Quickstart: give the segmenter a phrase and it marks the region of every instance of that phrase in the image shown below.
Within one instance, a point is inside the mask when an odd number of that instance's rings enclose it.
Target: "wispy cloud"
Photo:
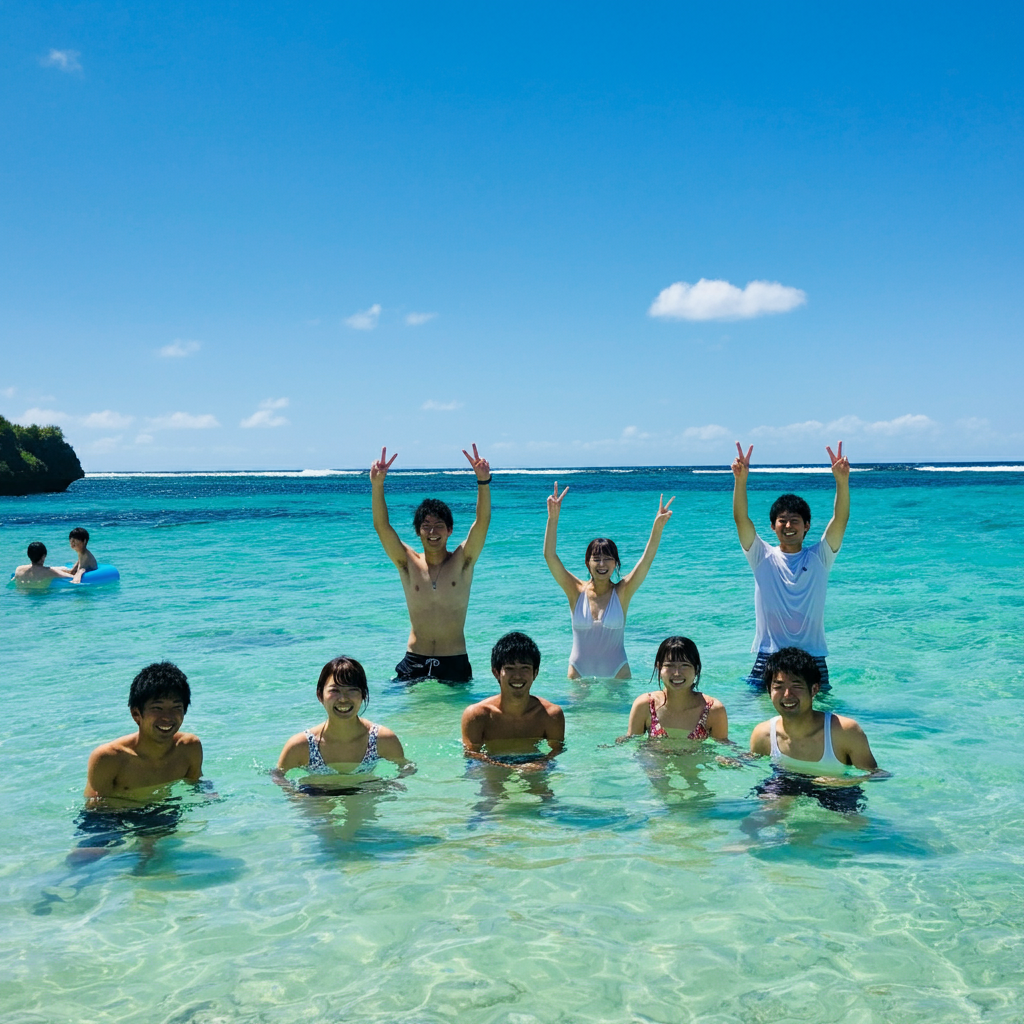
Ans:
[[[923,414],[906,414],[889,420],[867,421],[853,415],[844,416],[825,424],[815,419],[783,426],[760,425],[749,432],[752,437],[779,440],[796,440],[812,437],[833,438],[859,436],[896,436],[938,431],[941,425]]]
[[[412,326],[419,326],[428,322],[437,316],[437,312],[411,312],[405,316],[405,325]]]
[[[286,397],[277,399],[268,399],[261,402],[259,410],[252,415],[242,420],[239,425],[244,428],[271,427],[279,427],[289,425],[289,420],[277,414],[276,410],[287,408],[290,400]]]
[[[135,439],[135,444],[140,445],[152,444],[154,439],[150,433],[139,433]]]
[[[120,414],[111,410],[91,413],[81,419],[81,426],[92,429],[106,429],[119,430],[128,427],[134,420],[133,416]]]
[[[147,428],[151,430],[178,429],[205,429],[216,428],[221,426],[213,414],[201,414],[195,415],[183,412],[176,412],[166,415],[147,419]]]
[[[13,397],[16,393],[16,388],[12,386],[0,390],[0,395],[7,398]]]
[[[446,412],[455,411],[463,407],[463,403],[458,401],[440,402],[431,399],[424,402],[421,406],[422,411]]]
[[[359,330],[372,330],[377,326],[378,320],[382,309],[381,305],[376,303],[367,309],[356,313],[344,320],[344,322],[348,327]]]
[[[702,278],[695,284],[677,282],[662,290],[647,312],[652,317],[695,321],[744,319],[790,311],[806,302],[806,293],[799,289],[772,282],[759,280],[750,282],[742,289],[724,280],[710,280]]]
[[[686,428],[682,434],[683,441],[688,442],[694,441],[707,443],[720,441],[730,436],[730,431],[725,427],[715,424],[711,424],[703,426]]]
[[[64,412],[46,408],[33,407],[25,411],[16,421],[21,425],[38,425],[42,426],[53,425],[64,427],[70,425],[76,418]]]
[[[112,452],[118,448],[122,439],[121,435],[111,437],[106,437],[100,438],[94,441],[88,446],[91,453],[96,454],[104,454]]]
[[[79,72],[83,69],[79,60],[80,52],[72,49],[65,50],[51,49],[45,57],[40,58],[40,64],[44,67],[52,67],[67,73]]]
[[[189,356],[200,350],[201,346],[200,341],[176,339],[171,343],[160,348],[158,353],[161,357],[168,358],[184,358]]]

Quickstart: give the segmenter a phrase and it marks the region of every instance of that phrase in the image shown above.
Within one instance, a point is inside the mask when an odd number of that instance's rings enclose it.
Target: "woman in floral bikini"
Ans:
[[[634,702],[629,717],[627,736],[648,735],[653,738],[684,738],[690,740],[714,739],[724,741],[728,739],[728,720],[725,706],[716,699],[698,692],[701,664],[699,653],[692,640],[681,636],[672,636],[662,642],[655,658],[655,672],[661,681],[661,689],[640,695]]]

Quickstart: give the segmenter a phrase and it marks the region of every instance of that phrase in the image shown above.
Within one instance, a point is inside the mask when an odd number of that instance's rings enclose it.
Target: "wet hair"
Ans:
[[[811,511],[807,502],[802,498],[794,494],[786,493],[777,498],[770,508],[770,522],[773,527],[778,516],[784,512],[799,515],[809,527],[811,520]]]
[[[322,701],[325,688],[328,682],[333,681],[341,686],[356,687],[360,690],[363,702],[368,703],[369,698],[368,685],[365,671],[360,663],[354,659],[346,656],[339,656],[326,663],[320,673],[317,685],[317,698]]]
[[[34,565],[44,560],[47,554],[47,549],[43,543],[38,541],[32,541],[27,548],[27,556]]]
[[[701,670],[701,662],[698,650],[695,643],[687,637],[675,635],[669,637],[662,641],[656,654],[654,671],[651,677],[659,676],[662,665],[668,661],[685,660],[692,664],[696,672],[693,688],[695,692],[699,685]]]
[[[453,530],[453,519],[451,511],[448,505],[439,499],[427,498],[422,501],[415,511],[413,521],[414,530],[418,536],[424,519],[429,515],[435,516],[443,521],[449,530]]]
[[[69,540],[78,540],[88,544],[89,538],[89,533],[84,527],[74,527],[69,533]]]
[[[809,687],[820,686],[821,673],[812,656],[802,649],[794,647],[787,647],[770,654],[766,662],[762,678],[765,690],[769,691],[776,672],[785,672],[793,676],[801,678]]]
[[[621,564],[619,554],[615,542],[607,538],[603,538],[599,537],[592,540],[587,547],[585,554],[585,564],[589,570],[589,562],[593,554],[602,554],[609,555],[615,560],[616,568],[621,568]]]
[[[499,639],[492,649],[491,656],[491,666],[493,671],[499,672],[503,666],[518,663],[531,663],[535,673],[539,670],[541,655],[537,644],[528,636],[521,632],[514,631],[506,634]]]
[[[190,688],[185,674],[173,663],[167,661],[151,664],[142,669],[133,680],[130,689],[128,703],[130,709],[142,712],[149,701],[176,697],[181,700],[185,710],[189,708],[191,697]]]

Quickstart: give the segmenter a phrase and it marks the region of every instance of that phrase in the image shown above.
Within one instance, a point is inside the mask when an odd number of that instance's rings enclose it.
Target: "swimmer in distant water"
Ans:
[[[864,793],[858,788],[862,782],[888,778],[891,774],[878,768],[864,732],[855,720],[836,714],[814,710],[813,701],[820,688],[820,674],[814,658],[805,651],[789,646],[767,657],[764,683],[778,716],[755,726],[750,739],[750,753],[770,757],[776,773],[754,789],[757,795],[780,806],[788,802],[786,798],[804,795],[812,797],[828,809],[847,814],[861,810]],[[850,769],[859,769],[863,774],[849,774]]]
[[[76,527],[69,532],[69,546],[76,552],[77,560],[69,571],[73,578],[72,582],[80,584],[83,573],[95,570],[98,564],[96,559],[88,549],[89,533],[84,527]]]
[[[538,673],[541,655],[535,642],[522,632],[511,632],[499,639],[492,649],[491,670],[499,685],[499,693],[466,708],[461,719],[462,739],[466,756],[478,761],[526,772],[538,771],[548,766],[563,749],[565,728],[564,714],[558,705],[530,693]],[[540,741],[546,741],[550,752],[542,753],[537,749]]]
[[[572,615],[573,646],[569,661],[568,677],[572,679],[593,676],[628,680],[631,674],[624,646],[624,629],[629,603],[649,572],[658,548],[664,527],[672,515],[669,507],[674,499],[664,503],[662,494],[649,540],[640,560],[631,572],[616,582],[611,580],[612,573],[621,568],[616,543],[606,538],[593,539],[586,549],[585,562],[590,575],[587,581],[581,580],[567,570],[556,553],[558,521],[562,502],[569,488],[565,488],[560,495],[555,481],[554,493],[547,498],[548,517],[544,540],[544,556],[551,573],[567,597]]]
[[[646,734],[653,738],[700,740],[711,738],[722,741],[728,741],[728,720],[725,707],[719,700],[698,692],[701,669],[699,652],[693,641],[683,636],[671,636],[662,642],[656,654],[655,671],[660,679],[662,689],[638,696],[631,709],[626,738]]]
[[[14,581],[19,585],[38,587],[47,587],[54,578],[67,578],[72,575],[65,567],[49,567],[44,564],[48,552],[43,542],[35,541],[28,544],[27,554],[31,564],[16,567],[14,574]]]
[[[473,574],[487,535],[491,513],[490,489],[491,477],[489,463],[479,455],[474,443],[472,455],[463,450],[475,473],[477,482],[476,518],[465,541],[449,552],[446,545],[453,532],[453,519],[449,506],[437,499],[424,499],[415,512],[413,524],[423,546],[422,554],[404,544],[390,523],[384,492],[385,478],[397,455],[388,460],[385,447],[370,469],[374,527],[388,556],[398,569],[405,594],[411,627],[406,655],[396,667],[397,679],[409,682],[425,679],[436,679],[448,682],[468,682],[473,676],[467,652],[464,631]]]
[[[358,661],[341,655],[327,663],[321,671],[317,685],[317,697],[327,713],[327,720],[319,725],[296,734],[287,741],[280,754],[275,775],[277,781],[282,781],[285,772],[304,767],[309,774],[299,781],[299,791],[328,794],[357,791],[360,784],[370,779],[379,760],[389,760],[403,769],[413,769],[411,763],[406,760],[401,742],[391,730],[360,717],[358,713],[368,700],[368,686],[364,669]]]
[[[824,610],[829,571],[841,546],[850,515],[849,465],[840,440],[836,455],[826,446],[835,480],[834,514],[819,541],[804,548],[803,542],[810,529],[811,513],[807,501],[793,494],[783,494],[770,508],[771,527],[779,542],[778,547],[771,546],[759,537],[748,513],[747,484],[752,446],[744,454],[740,443],[736,444],[738,456],[731,465],[734,478],[733,513],[741,546],[754,573],[756,634],[751,650],[756,653],[755,663],[747,679],[752,685],[760,687],[768,656],[779,649],[792,646],[805,650],[817,661],[822,689],[830,689],[826,657],[828,652],[824,630]]]

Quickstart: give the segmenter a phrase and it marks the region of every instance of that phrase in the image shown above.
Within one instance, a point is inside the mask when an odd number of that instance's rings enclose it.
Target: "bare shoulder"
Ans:
[[[462,719],[464,722],[484,717],[488,717],[497,707],[498,696],[491,696],[480,701],[465,708],[462,714]]]
[[[770,749],[770,719],[756,725],[752,731],[750,741],[750,750],[754,753],[767,753]]]
[[[559,705],[540,697],[535,698],[548,716],[554,718],[563,718],[564,716],[562,709]]]
[[[855,719],[837,714],[833,712],[832,721],[836,723],[844,734],[852,736],[860,736],[864,735],[863,729]]]
[[[631,708],[635,709],[645,707],[654,699],[654,692],[647,692],[641,694],[635,698]]]
[[[724,704],[718,699],[704,693],[705,700],[710,704],[711,710],[717,710],[721,709],[724,710]]]
[[[179,732],[176,737],[176,745],[180,747],[195,747],[201,750],[202,746],[201,742],[196,735],[189,733]]]

